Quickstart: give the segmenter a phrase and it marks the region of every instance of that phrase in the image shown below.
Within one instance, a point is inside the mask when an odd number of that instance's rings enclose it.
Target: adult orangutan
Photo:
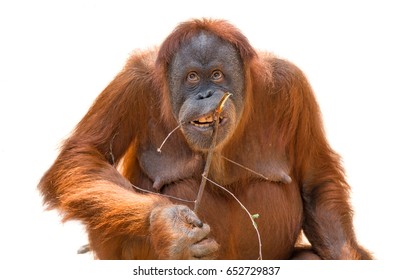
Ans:
[[[86,227],[91,249],[96,257],[102,259],[257,259],[259,255],[259,242],[249,217],[234,198],[215,184],[222,186],[236,196],[252,214],[259,214],[257,222],[262,244],[261,252],[264,259],[306,258],[311,259],[370,259],[371,255],[357,243],[352,223],[352,212],[349,200],[349,188],[338,156],[330,147],[324,135],[319,108],[309,84],[304,75],[296,66],[271,54],[256,51],[241,32],[230,24],[221,20],[200,19],[182,23],[168,36],[159,49],[136,53],[131,56],[124,68],[104,90],[67,140],[55,162],[40,181],[39,188],[49,209],[57,208],[66,220],[73,219],[80,220]],[[206,187],[198,211],[193,210],[216,123],[218,130]],[[231,93],[218,118],[214,118],[214,112],[225,93]],[[303,231],[310,242],[312,247],[299,247],[299,241]],[[176,127],[180,127],[165,142],[160,153],[158,149],[169,133]]]

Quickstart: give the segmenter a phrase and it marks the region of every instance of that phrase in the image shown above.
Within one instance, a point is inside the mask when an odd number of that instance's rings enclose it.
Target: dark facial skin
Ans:
[[[209,149],[212,140],[213,124],[211,117],[226,91],[232,94],[226,102],[220,115],[219,126],[216,147],[222,146],[230,137],[234,131],[242,113],[244,105],[244,75],[242,62],[237,51],[232,45],[209,33],[201,32],[186,43],[175,55],[169,67],[169,83],[173,113],[178,122],[182,124],[182,130],[190,146],[195,150],[205,151]]]

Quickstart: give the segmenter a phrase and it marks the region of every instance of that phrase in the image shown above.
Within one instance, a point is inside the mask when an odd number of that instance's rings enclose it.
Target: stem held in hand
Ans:
[[[215,147],[216,147],[217,138],[219,122],[219,118],[222,111],[224,105],[227,100],[232,94],[228,92],[226,92],[223,96],[219,102],[218,106],[217,106],[213,115],[213,121],[214,119],[213,127],[212,140],[208,153],[204,170],[202,174],[202,179],[197,197],[195,203],[194,208],[194,212],[197,213],[199,208],[200,203],[202,198],[205,186],[207,181],[206,178],[208,175]]]

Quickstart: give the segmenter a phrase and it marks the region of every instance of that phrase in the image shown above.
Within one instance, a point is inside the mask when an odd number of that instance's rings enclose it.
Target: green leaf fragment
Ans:
[[[254,214],[253,213],[252,218],[255,219],[259,218],[259,214]]]

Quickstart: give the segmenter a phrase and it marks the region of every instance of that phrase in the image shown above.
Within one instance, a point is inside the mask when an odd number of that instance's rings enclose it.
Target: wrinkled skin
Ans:
[[[151,214],[150,221],[151,226],[150,230],[152,234],[151,241],[155,249],[164,253],[158,257],[162,259],[213,259],[219,247],[215,240],[206,237],[210,234],[210,229],[209,225],[205,224],[197,217],[195,213],[186,206],[180,205],[172,205],[174,206],[159,207],[154,209]]]
[[[170,66],[169,79],[172,106],[175,117],[182,126],[183,132],[190,146],[195,150],[207,151],[211,144],[212,127],[210,116],[216,108],[225,92],[230,92],[232,95],[226,103],[220,116],[219,131],[217,142],[217,146],[224,144],[233,133],[242,114],[244,103],[244,81],[242,63],[236,50],[233,46],[211,34],[203,32],[193,38],[176,53]],[[197,123],[203,116],[204,123]]]

